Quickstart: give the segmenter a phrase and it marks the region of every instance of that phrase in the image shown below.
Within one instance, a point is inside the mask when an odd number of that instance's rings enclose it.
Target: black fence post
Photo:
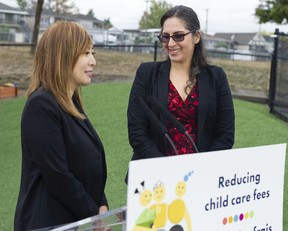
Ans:
[[[155,41],[154,46],[154,62],[157,61],[157,54],[158,50],[157,49],[158,45],[157,41]]]
[[[276,85],[277,69],[277,65],[278,47],[278,42],[279,36],[278,38],[279,30],[280,29],[276,28],[274,34],[274,50],[272,54],[271,67],[270,74],[269,93],[269,97],[268,104],[270,108],[270,112],[273,112],[275,100]]]

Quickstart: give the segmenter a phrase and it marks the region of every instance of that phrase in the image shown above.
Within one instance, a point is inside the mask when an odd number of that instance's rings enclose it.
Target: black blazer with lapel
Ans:
[[[22,166],[21,183],[19,196],[15,214],[14,226],[14,230],[26,230],[37,229],[50,226],[55,226],[72,222],[98,214],[100,205],[108,205],[104,191],[107,176],[106,169],[105,153],[100,139],[87,118],[83,121],[71,116],[60,108],[52,94],[44,90],[40,90],[32,94],[28,99],[23,111],[21,125],[22,155]]]
[[[199,93],[198,126],[198,136],[197,145],[200,152],[214,151],[218,150],[231,149],[234,143],[235,118],[232,97],[227,78],[225,73],[222,68],[215,66],[210,66],[202,70],[197,74]],[[127,116],[128,114],[128,125],[129,141],[134,151],[132,160],[146,158],[160,157],[166,155],[164,139],[157,130],[157,126],[154,126],[147,121],[143,111],[135,101],[135,97],[140,96],[147,102],[147,97],[151,95],[156,98],[164,105],[168,108],[168,84],[170,68],[170,60],[160,62],[150,62],[141,64],[137,70],[135,79],[131,91],[130,95]],[[151,107],[152,111],[156,114],[162,123],[166,126],[166,120]]]

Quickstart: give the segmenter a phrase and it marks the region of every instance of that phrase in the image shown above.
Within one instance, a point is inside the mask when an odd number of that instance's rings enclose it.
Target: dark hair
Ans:
[[[167,19],[172,17],[176,17],[180,19],[185,23],[185,27],[190,31],[193,31],[193,34],[198,33],[200,34],[200,39],[198,43],[195,46],[193,57],[191,62],[190,69],[189,78],[192,83],[195,78],[195,76],[199,73],[201,69],[209,65],[209,61],[207,60],[207,56],[206,51],[204,47],[200,30],[200,23],[197,15],[193,9],[192,8],[181,5],[174,7],[170,9],[161,17],[160,23],[162,30],[164,24]]]

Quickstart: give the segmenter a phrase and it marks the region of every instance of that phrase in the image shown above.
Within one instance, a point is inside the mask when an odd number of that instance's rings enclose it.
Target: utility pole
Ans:
[[[49,7],[49,20],[48,25],[49,27],[52,23],[51,22],[51,16],[52,12],[51,14],[52,11],[51,0],[48,1]]]
[[[148,29],[148,5],[151,0],[144,0],[146,3],[146,7],[145,22],[145,44],[147,44]]]
[[[208,13],[209,9],[207,7],[206,12],[206,27],[205,30],[207,36],[208,33]]]

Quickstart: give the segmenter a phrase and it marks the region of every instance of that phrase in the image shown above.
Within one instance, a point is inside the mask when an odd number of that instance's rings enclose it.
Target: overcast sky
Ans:
[[[192,0],[167,0],[165,1],[173,5],[185,5],[193,8],[198,15],[201,24],[201,28],[205,33],[207,28],[209,34],[213,34],[217,32],[258,32],[259,30],[269,32],[274,32],[276,27],[282,32],[288,33],[288,25],[277,25],[272,23],[259,25],[257,19],[253,16],[255,9],[259,4],[259,0],[243,0],[239,1],[231,0],[200,0],[196,1]],[[112,24],[120,29],[137,29],[142,15],[145,10],[150,7],[150,0],[72,0],[79,9],[81,14],[87,14],[90,8],[94,11],[95,17],[101,20],[109,18]],[[17,7],[17,0],[0,0],[0,2],[13,7]]]

